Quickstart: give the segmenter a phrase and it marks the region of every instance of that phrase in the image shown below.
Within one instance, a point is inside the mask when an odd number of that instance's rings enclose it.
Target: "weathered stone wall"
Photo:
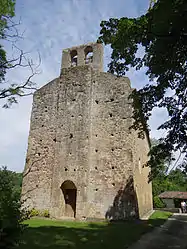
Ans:
[[[56,119],[56,126],[57,130],[56,137],[56,146],[55,159],[53,173],[51,208],[52,215],[60,217],[65,216],[65,206],[64,197],[60,188],[62,183],[67,180],[72,181],[75,185],[77,189],[76,216],[81,217],[85,215],[85,211],[88,199],[87,197],[89,162],[89,153],[90,131],[90,114],[91,92],[91,69],[88,65],[83,67],[77,67],[65,70],[63,75],[60,79],[58,102],[58,111]]]
[[[146,161],[149,148],[147,140],[139,140],[135,132],[130,133],[129,128],[132,123],[132,106],[129,96],[131,89],[129,79],[124,77],[117,77],[108,73],[101,72],[102,52],[101,44],[92,46],[95,51],[93,58],[98,67],[84,64],[85,46],[76,47],[78,54],[78,67],[69,67],[69,61],[68,57],[73,48],[66,51],[62,63],[62,68],[60,77],[38,90],[34,96],[26,164],[23,183],[23,195],[27,200],[26,204],[37,209],[49,209],[52,217],[63,218],[66,214],[65,197],[61,187],[64,182],[69,181],[75,186],[77,192],[76,205],[76,218],[82,218],[95,217],[99,218],[120,219],[141,216],[152,208],[152,201],[151,184],[147,184],[149,169],[140,167]]]
[[[90,134],[91,143],[90,144],[90,160],[89,183],[88,196],[89,208],[86,216],[97,217],[119,218],[121,219],[132,215],[136,215],[137,209],[137,202],[135,194],[131,188],[133,188],[132,179],[133,181],[133,166],[131,136],[130,137],[129,129],[131,122],[132,109],[128,99],[130,91],[130,83],[128,78],[120,78],[108,73],[101,73],[95,72],[93,76],[92,83],[91,121]]]
[[[152,196],[152,185],[150,181],[149,183],[149,178],[150,168],[145,166],[146,162],[148,161],[148,157],[147,155],[149,151],[149,141],[145,133],[145,139],[138,138],[138,134],[134,130],[133,135],[134,133],[134,149],[133,153],[134,163],[134,179],[135,187],[138,199],[139,212],[139,216],[141,217],[147,213],[149,211],[153,209]]]
[[[39,209],[50,209],[50,198],[52,175],[52,171],[54,163],[55,148],[56,144],[54,141],[54,137],[56,136],[56,108],[58,89],[58,79],[56,79],[51,82],[43,87],[38,91],[36,91],[34,95],[32,111],[30,129],[28,141],[28,148],[25,168],[24,172],[22,192],[22,198],[27,200],[24,204]]]

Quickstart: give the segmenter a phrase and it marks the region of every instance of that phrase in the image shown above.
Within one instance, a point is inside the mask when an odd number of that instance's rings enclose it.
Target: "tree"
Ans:
[[[177,169],[169,172],[169,174],[165,174],[165,173],[159,175],[159,174],[155,177],[154,178],[152,182],[153,196],[154,203],[155,207],[161,207],[160,204],[162,204],[159,200],[159,199],[158,195],[166,191],[187,191],[187,184],[186,180],[187,176],[184,172],[179,169]]]
[[[10,171],[8,171],[12,178],[13,184],[13,189],[15,193],[18,197],[20,200],[21,194],[22,183],[23,173],[19,173]]]
[[[171,167],[172,166],[167,164],[168,162],[163,161],[162,168],[161,166],[156,168],[157,171],[152,180],[153,201],[154,207],[159,208],[160,208],[165,206],[158,196],[160,194],[163,192],[168,191],[187,191],[187,184],[186,180],[187,178],[187,174],[183,171],[180,168],[168,171],[168,165],[170,169]],[[159,142],[158,140],[153,138],[152,140],[151,138],[151,143],[152,147],[156,146],[160,143]]]
[[[187,180],[187,174],[181,170],[180,169],[176,169],[171,171],[170,172],[168,175],[168,179],[169,181],[174,183],[175,185],[180,186],[180,190],[187,191],[187,183],[186,178]]]
[[[178,150],[185,155],[184,166],[186,165],[187,151],[187,0],[157,0],[147,13],[137,18],[128,18],[124,17],[120,19],[111,18],[107,21],[102,21],[100,35],[98,42],[103,42],[111,45],[112,51],[111,61],[109,65],[109,72],[122,76],[132,67],[138,70],[145,66],[150,83],[139,90],[133,90],[132,94],[134,106],[134,115],[135,121],[133,127],[141,132],[138,134],[142,137],[144,129],[148,129],[147,123],[155,107],[166,109],[168,114],[168,120],[157,128],[160,129],[166,129],[166,135],[159,140],[159,144],[153,147],[150,152],[150,159],[148,164],[153,169],[158,168],[166,160],[171,162],[173,153]],[[144,53],[141,57],[137,52],[139,47],[143,47]]]
[[[38,64],[34,69],[34,65],[32,60],[27,59],[26,54],[20,49],[16,45],[14,41],[15,38],[20,38],[19,33],[17,29],[18,24],[14,23],[12,19],[15,15],[15,0],[0,0],[0,58],[0,100],[7,100],[3,107],[7,108],[13,103],[17,103],[17,97],[27,96],[33,93],[33,90],[36,90],[35,84],[32,80],[33,76],[37,74]],[[30,75],[26,81],[22,83],[18,84],[11,83],[9,84],[5,79],[6,73],[10,70],[17,67],[28,67],[31,71]],[[14,49],[17,49],[17,55],[13,58],[9,59],[6,51],[2,43],[5,41],[12,42]]]
[[[156,161],[154,162],[157,163],[157,165],[152,166],[150,175],[149,176],[149,181],[153,180],[156,177],[160,182],[164,181],[166,175],[167,175],[169,168],[170,164],[170,160],[169,160],[166,158],[160,158]],[[160,142],[158,139],[152,138],[151,141],[151,146],[149,154],[154,154],[154,152],[153,151],[159,146]],[[154,187],[153,188],[154,190]]]
[[[16,247],[19,243],[20,241],[20,237],[23,231],[25,226],[22,223],[22,222],[24,218],[24,214],[22,210],[21,212],[21,207],[20,198],[16,191],[15,190],[14,181],[12,172],[9,171],[4,168],[0,170],[0,248],[8,249]]]

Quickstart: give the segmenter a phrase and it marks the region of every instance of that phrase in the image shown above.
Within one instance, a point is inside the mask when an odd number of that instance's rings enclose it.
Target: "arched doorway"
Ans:
[[[68,180],[65,180],[61,186],[61,189],[64,197],[65,205],[65,216],[70,217],[75,217],[76,215],[76,203],[77,189],[75,185],[72,181]]]

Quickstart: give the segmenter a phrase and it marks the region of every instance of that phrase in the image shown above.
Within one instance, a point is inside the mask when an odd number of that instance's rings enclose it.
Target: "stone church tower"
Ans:
[[[71,48],[63,51],[61,72],[59,78],[55,79],[35,92],[33,103],[27,155],[22,190],[22,199],[26,199],[25,205],[38,210],[49,210],[51,217],[61,218],[68,217],[75,217],[79,219],[99,218],[118,219],[124,219],[134,217],[141,217],[152,209],[152,187],[148,180],[149,168],[144,167],[149,149],[149,138],[139,139],[136,132],[128,129],[132,123],[132,105],[128,95],[132,92],[129,79],[125,77],[117,77],[109,73],[103,72],[103,44],[91,43],[86,45]]]

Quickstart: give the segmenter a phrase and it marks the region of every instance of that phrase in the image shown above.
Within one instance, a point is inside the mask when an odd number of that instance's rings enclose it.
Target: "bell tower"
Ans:
[[[87,43],[89,44],[74,47],[66,49],[63,50],[62,55],[62,61],[61,72],[63,75],[63,69],[68,68],[80,66],[91,65],[93,69],[102,72],[103,70],[103,45],[99,43]]]

